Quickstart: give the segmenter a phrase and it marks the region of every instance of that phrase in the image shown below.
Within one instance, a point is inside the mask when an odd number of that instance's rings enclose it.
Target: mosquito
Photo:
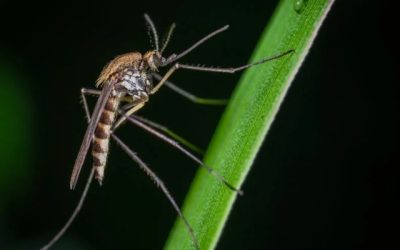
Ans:
[[[227,30],[229,25],[224,26],[210,33],[179,54],[173,54],[164,58],[163,53],[169,43],[175,27],[174,23],[170,26],[160,47],[159,38],[155,25],[148,15],[144,14],[145,19],[154,48],[146,53],[132,52],[120,55],[109,62],[102,70],[96,82],[96,86],[102,90],[81,88],[81,96],[88,124],[86,131],[73,168],[69,184],[71,189],[75,189],[84,162],[90,147],[93,160],[92,168],[78,203],[71,216],[60,230],[42,249],[49,249],[69,228],[81,209],[93,178],[102,184],[109,150],[110,137],[114,140],[139,166],[155,183],[162,191],[186,226],[195,248],[201,248],[192,228],[169,191],[160,178],[114,133],[119,126],[127,121],[143,129],[151,134],[176,148],[204,168],[228,188],[240,195],[242,191],[231,185],[223,176],[180,145],[179,142],[196,151],[196,148],[185,140],[170,131],[165,127],[136,115],[139,110],[143,108],[148,101],[150,96],[155,94],[164,85],[186,98],[196,103],[213,105],[224,104],[225,100],[200,98],[180,88],[168,80],[174,72],[180,69],[220,73],[234,73],[256,65],[280,58],[293,52],[293,49],[253,63],[231,68],[221,68],[198,66],[178,63],[180,59],[211,38]],[[99,96],[91,115],[86,98],[87,95]],[[158,73],[159,69],[171,66],[163,76]]]

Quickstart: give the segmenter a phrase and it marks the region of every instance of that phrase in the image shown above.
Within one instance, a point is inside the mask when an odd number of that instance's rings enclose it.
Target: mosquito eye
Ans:
[[[155,54],[152,56],[153,65],[154,64],[157,68],[161,63],[161,59],[159,55]]]

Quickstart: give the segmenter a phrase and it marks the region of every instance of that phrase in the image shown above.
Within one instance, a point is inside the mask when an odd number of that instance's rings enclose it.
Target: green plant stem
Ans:
[[[292,54],[280,59],[254,67],[246,71],[234,93],[222,118],[205,156],[205,162],[215,168],[235,186],[240,187],[249,171],[255,157],[294,77],[303,61],[322,23],[334,0],[282,0],[276,10],[269,24],[262,35],[251,61],[255,61],[292,49],[296,50]],[[203,170],[199,171],[192,184],[183,206],[183,211],[194,230],[202,249],[214,249],[221,235],[223,228],[236,197],[236,194],[228,189]],[[192,241],[182,221],[178,219],[171,232],[166,244],[166,249],[195,249]]]

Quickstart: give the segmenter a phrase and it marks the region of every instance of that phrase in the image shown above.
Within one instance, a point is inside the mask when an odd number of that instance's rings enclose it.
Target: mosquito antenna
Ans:
[[[121,148],[129,155],[132,160],[136,162],[139,166],[155,183],[162,191],[165,195],[176,211],[185,224],[187,229],[190,234],[193,241],[195,245],[196,249],[200,249],[198,240],[197,239],[192,228],[185,217],[174,199],[162,181],[135,153],[114,134],[112,132],[111,136]]]
[[[143,129],[171,145],[179,150],[191,159],[196,162],[207,170],[209,173],[213,175],[226,186],[233,191],[234,191],[240,195],[243,195],[243,191],[236,188],[232,185],[218,172],[214,170],[214,169],[207,165],[198,158],[192,154],[184,148],[177,142],[155,130],[134,117],[135,116],[127,116],[126,119],[131,122],[135,125]]]
[[[228,29],[230,25],[226,25],[219,29],[218,29],[211,33],[207,35],[201,39],[193,45],[184,51],[177,55],[176,54],[172,54],[161,66],[165,66],[179,59],[187,54],[206,41],[216,35]]]
[[[93,167],[88,178],[84,189],[82,193],[78,203],[69,219],[68,220],[56,235],[44,246],[39,250],[46,250],[51,248],[65,233],[69,228],[79,213],[82,207],[85,200],[90,187],[90,185],[93,179],[94,175],[94,169]]]
[[[153,22],[149,16],[148,14],[144,14],[144,17],[147,23],[149,28],[151,31],[153,35],[155,46],[155,50],[158,51],[159,51],[159,40],[158,36],[157,31]]]
[[[160,51],[160,53],[164,53],[163,52],[167,46],[169,42],[174,30],[176,26],[175,23],[171,23],[173,24],[171,25],[163,40],[162,47]]]

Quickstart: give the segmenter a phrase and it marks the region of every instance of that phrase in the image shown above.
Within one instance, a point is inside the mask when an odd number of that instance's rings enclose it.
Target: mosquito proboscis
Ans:
[[[236,188],[227,181],[223,176],[180,145],[179,141],[190,148],[190,144],[173,133],[169,133],[165,127],[136,115],[149,99],[149,97],[157,92],[164,85],[177,93],[194,102],[204,104],[224,104],[226,100],[221,100],[200,98],[178,87],[168,80],[176,70],[181,69],[221,73],[232,73],[288,55],[292,50],[252,63],[232,68],[221,68],[197,66],[179,63],[178,60],[211,38],[228,29],[228,24],[210,33],[179,54],[173,54],[168,57],[162,55],[171,38],[175,25],[171,25],[160,47],[158,34],[153,22],[146,13],[144,17],[149,28],[154,48],[146,53],[132,52],[121,55],[110,61],[103,69],[97,81],[97,87],[102,87],[102,90],[82,88],[81,94],[88,125],[74,165],[70,181],[70,189],[75,188],[84,162],[90,147],[92,145],[93,166],[79,201],[73,213],[61,229],[42,249],[49,249],[64,234],[76,217],[82,206],[93,178],[97,179],[100,184],[102,184],[109,148],[110,137],[123,149],[156,184],[166,196],[186,226],[196,249],[200,249],[200,245],[192,228],[167,188],[158,176],[114,133],[123,122],[127,121],[141,128],[177,149],[204,168],[228,188],[237,193],[242,194],[241,190]],[[86,99],[86,95],[94,95],[99,97],[91,115]],[[172,65],[164,75],[157,74],[158,69]],[[153,85],[153,77],[158,81]],[[174,136],[169,138],[166,134]]]

